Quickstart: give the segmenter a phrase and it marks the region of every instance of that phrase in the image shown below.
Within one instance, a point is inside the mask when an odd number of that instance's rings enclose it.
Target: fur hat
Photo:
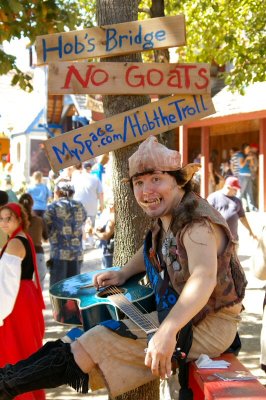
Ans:
[[[149,136],[145,141],[141,143],[138,149],[129,159],[129,178],[124,179],[123,182],[128,182],[135,176],[146,172],[161,171],[167,172],[181,170],[185,172],[187,178],[186,181],[187,183],[193,177],[194,173],[198,171],[201,167],[201,165],[196,163],[192,163],[182,167],[181,162],[181,156],[179,152],[175,150],[171,150],[161,144],[155,136]]]

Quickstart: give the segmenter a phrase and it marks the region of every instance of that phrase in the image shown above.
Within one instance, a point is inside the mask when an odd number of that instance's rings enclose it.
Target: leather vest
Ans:
[[[182,238],[186,230],[195,222],[200,222],[207,221],[210,223],[219,225],[224,231],[228,239],[226,247],[223,253],[217,257],[217,284],[207,303],[199,313],[192,320],[193,325],[197,325],[208,313],[215,312],[225,307],[229,307],[235,304],[241,303],[245,293],[245,288],[247,284],[246,278],[236,253],[235,244],[228,226],[226,222],[219,212],[209,205],[207,201],[193,192],[189,192],[184,197],[181,203],[184,208],[193,202],[197,205],[190,215],[192,219],[182,227],[178,219],[178,210],[180,206],[173,212],[173,221],[171,225],[171,230],[174,237],[170,250],[171,256],[171,262],[166,263],[171,285],[175,290],[179,296],[190,275],[188,265],[188,259],[186,251],[182,241]],[[152,248],[156,249],[158,234],[161,228],[158,223],[152,228]]]
[[[153,288],[155,297],[156,307],[158,315],[158,319],[161,324],[177,301],[179,296],[173,288],[169,285],[170,281],[166,270],[162,276],[150,260],[150,251],[152,243],[152,235],[150,230],[147,235],[144,244],[144,260],[147,274]],[[188,372],[186,360],[191,347],[193,335],[192,325],[192,321],[189,321],[177,334],[176,340],[177,338],[176,348],[172,358],[172,362],[177,363],[179,367],[179,382],[182,390],[188,390]]]

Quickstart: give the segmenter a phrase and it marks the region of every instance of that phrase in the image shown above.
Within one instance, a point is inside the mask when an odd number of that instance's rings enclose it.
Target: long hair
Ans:
[[[15,203],[7,203],[7,204],[3,206],[0,208],[0,212],[6,209],[10,211],[12,215],[14,215],[17,220],[19,220],[20,217],[21,219],[21,226],[24,231],[28,231],[28,230],[30,223],[28,217],[27,211],[25,209],[21,204]],[[20,211],[18,209],[17,211],[17,207],[19,207]]]
[[[24,208],[27,214],[29,222],[32,218],[32,209],[34,202],[33,198],[32,197],[29,193],[23,193],[19,200],[19,204],[21,204]]]
[[[194,199],[192,200],[183,202],[179,205],[178,209],[173,212],[177,217],[177,225],[180,229],[184,226],[200,218],[197,214],[198,201]],[[185,191],[185,195],[191,192],[199,193],[198,185],[193,178],[188,181],[186,174],[184,170],[180,169],[181,170],[163,172],[173,177],[178,185]],[[137,176],[148,174],[152,174],[154,172],[153,170],[148,172],[138,174]],[[130,183],[131,190],[133,190],[133,183],[131,178]]]

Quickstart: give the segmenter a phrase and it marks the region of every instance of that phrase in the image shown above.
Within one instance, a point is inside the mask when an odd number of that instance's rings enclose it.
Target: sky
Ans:
[[[5,41],[3,43],[4,51],[8,53],[17,57],[17,67],[23,71],[25,72],[25,71],[29,70],[29,52],[26,47],[26,46],[29,42],[29,40],[24,38],[22,39],[13,39],[9,42]]]
[[[15,87],[10,87],[10,76],[0,76],[0,84],[2,92],[2,96],[0,98],[0,133],[3,132],[9,135],[10,128],[12,128],[12,132],[21,132],[26,129],[41,109],[45,104],[45,79],[44,68],[36,68],[34,71],[34,78],[33,82],[35,90],[29,94]],[[25,46],[29,43],[29,39],[15,39],[10,42],[3,42],[4,51],[17,57],[17,67],[24,72],[33,71],[29,65],[29,52]],[[13,113],[15,109],[17,113]]]

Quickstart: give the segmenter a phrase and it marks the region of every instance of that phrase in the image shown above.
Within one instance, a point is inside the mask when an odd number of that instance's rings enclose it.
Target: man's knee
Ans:
[[[89,373],[95,365],[92,359],[89,354],[85,351],[81,344],[77,340],[71,343],[71,352],[73,353],[74,359],[77,364],[81,370],[85,373]]]

